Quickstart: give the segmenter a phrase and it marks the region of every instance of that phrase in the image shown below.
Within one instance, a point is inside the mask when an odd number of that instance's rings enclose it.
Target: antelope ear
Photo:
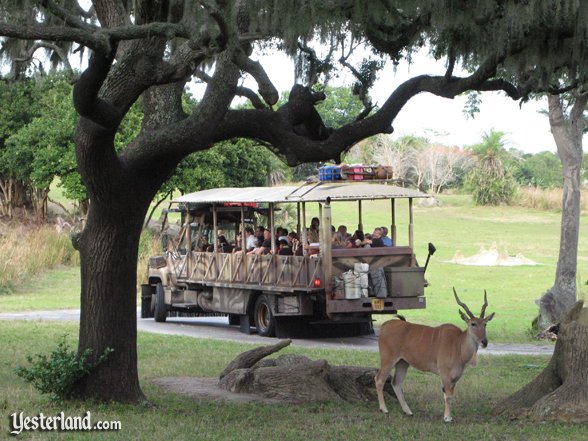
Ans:
[[[493,313],[489,315],[489,316],[484,319],[485,324],[486,323],[492,320],[495,314],[494,311]]]
[[[467,324],[469,321],[469,319],[464,312],[460,309],[459,312],[460,316],[464,322],[465,321]]]

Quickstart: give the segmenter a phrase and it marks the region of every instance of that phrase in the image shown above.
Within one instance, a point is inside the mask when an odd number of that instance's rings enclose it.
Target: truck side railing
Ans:
[[[177,255],[172,260],[176,278],[185,282],[224,286],[230,285],[270,290],[277,287],[281,290],[298,291],[313,291],[321,287],[320,282],[323,275],[321,258],[317,256],[294,256],[243,254],[204,252],[192,251],[190,265],[186,264],[186,256]],[[187,270],[188,266],[191,270],[188,274]]]

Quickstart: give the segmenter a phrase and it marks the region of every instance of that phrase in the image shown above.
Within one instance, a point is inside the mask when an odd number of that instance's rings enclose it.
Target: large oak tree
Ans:
[[[262,141],[290,165],[337,158],[353,144],[376,133],[391,133],[394,119],[409,99],[424,91],[450,99],[466,91],[502,90],[514,100],[548,88],[554,73],[564,72],[572,79],[588,73],[586,51],[587,5],[571,0],[523,2],[512,0],[445,1],[431,0],[337,1],[251,0],[94,0],[90,12],[73,6],[72,0],[27,0],[35,9],[34,20],[19,22],[12,6],[21,7],[20,1],[4,0],[0,9],[0,35],[17,40],[69,43],[91,50],[91,60],[74,87],[73,100],[79,119],[76,132],[77,165],[92,204],[79,244],[81,257],[81,311],[79,351],[91,348],[98,354],[108,347],[115,349],[106,362],[76,386],[78,396],[134,403],[144,399],[137,376],[135,271],[140,230],[150,201],[184,156],[226,139],[241,137]],[[287,103],[276,108],[278,94],[262,66],[255,60],[260,50],[281,50],[291,55],[302,54],[313,79],[330,70],[350,68],[357,79],[354,88],[367,106],[354,121],[334,130],[324,127],[314,107],[325,95],[305,87],[316,80],[293,86]],[[418,75],[402,83],[375,109],[365,95],[383,60],[398,63],[425,45],[446,69],[445,75]],[[145,113],[139,135],[117,154],[113,139],[127,111],[140,99]],[[188,116],[181,108],[181,94],[193,75],[207,82],[205,93]],[[328,42],[341,57],[314,58],[311,46],[317,42]],[[348,48],[364,47],[371,58],[354,67]],[[230,104],[236,96],[245,96],[254,104],[252,109],[231,110]],[[258,92],[242,87],[241,77],[250,76],[257,82]],[[469,73],[459,76],[453,72],[459,64]]]

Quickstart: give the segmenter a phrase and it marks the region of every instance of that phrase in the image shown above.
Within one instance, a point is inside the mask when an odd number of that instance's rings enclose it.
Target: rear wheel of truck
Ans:
[[[254,307],[254,318],[255,326],[259,335],[264,336],[274,336],[276,319],[272,311],[270,298],[265,295],[261,295],[257,300]]]
[[[167,308],[165,304],[165,292],[163,286],[160,281],[156,286],[155,300],[154,317],[155,322],[165,322],[167,317]]]

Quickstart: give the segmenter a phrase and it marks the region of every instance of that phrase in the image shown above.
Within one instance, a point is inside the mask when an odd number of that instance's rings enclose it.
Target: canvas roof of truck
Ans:
[[[365,200],[403,198],[422,198],[431,197],[427,194],[416,190],[383,183],[355,183],[319,182],[296,186],[255,187],[233,188],[218,188],[200,191],[184,195],[175,199],[174,202],[185,203],[217,203],[232,202],[236,203],[255,202],[264,203],[313,202],[324,201],[329,197],[334,201]]]

